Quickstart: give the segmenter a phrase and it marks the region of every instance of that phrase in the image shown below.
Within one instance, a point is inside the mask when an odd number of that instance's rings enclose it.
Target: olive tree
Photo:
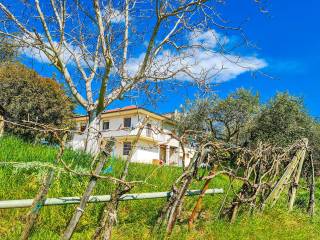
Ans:
[[[241,88],[230,94],[224,99],[217,102],[213,107],[211,113],[211,120],[210,124],[217,124],[221,129],[220,136],[224,141],[229,142],[239,143],[240,140],[245,138],[246,128],[248,128],[259,111],[260,107],[259,98],[259,94],[253,94],[251,91]]]
[[[303,104],[303,100],[301,98],[293,96],[288,93],[277,93],[275,97],[271,98],[262,108],[261,112],[257,117],[251,131],[251,141],[259,141],[267,142],[281,146],[287,146],[291,144],[295,141],[305,137],[307,138],[311,135],[313,127],[313,121],[307,112]]]
[[[282,93],[278,93],[265,104],[262,108],[261,113],[257,116],[250,129],[248,135],[250,135],[249,142],[254,144],[259,141],[270,143],[281,147],[285,147],[303,138],[308,138],[309,142],[309,149],[313,156],[316,171],[319,172],[320,142],[320,131],[319,122],[308,113],[301,98],[293,96],[286,92]]]
[[[229,94],[225,99],[218,98],[217,96],[213,95],[206,98],[199,98],[194,101],[188,101],[183,109],[178,119],[178,128],[180,133],[189,130],[193,130],[196,134],[202,131],[209,132],[211,133],[212,138],[228,142],[239,144],[241,140],[243,142],[247,138],[248,130],[259,112],[260,106],[258,94],[253,94],[251,91],[241,88]]]

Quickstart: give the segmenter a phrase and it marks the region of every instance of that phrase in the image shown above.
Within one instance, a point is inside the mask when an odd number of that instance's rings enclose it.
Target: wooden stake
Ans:
[[[200,196],[199,196],[195,206],[189,219],[188,225],[189,229],[189,230],[193,228],[193,224],[196,219],[197,219],[200,212],[203,198],[207,189],[208,189],[209,185],[209,184],[213,178],[214,175],[217,169],[217,165],[215,165],[211,170],[208,175],[210,178],[206,180],[206,181],[202,188]]]
[[[29,237],[33,227],[36,222],[38,217],[40,213],[40,211],[47,197],[48,192],[54,180],[54,175],[55,171],[51,168],[45,177],[42,186],[40,187],[38,192],[32,203],[31,210],[28,214],[27,217],[27,222],[22,233],[21,238],[23,240],[27,240]],[[67,138],[67,134],[65,134],[61,143],[60,148],[60,149],[55,160],[56,164],[62,156],[64,151],[64,145]]]
[[[90,179],[85,191],[82,197],[79,205],[75,210],[74,214],[71,219],[62,237],[63,240],[69,240],[72,236],[74,231],[84,212],[92,192],[97,182],[97,178],[93,175]],[[114,141],[108,141],[106,148],[104,152],[106,156],[100,156],[98,162],[94,171],[94,174],[97,175],[100,173],[104,166],[112,150],[114,143]]]
[[[310,162],[310,166],[309,183],[309,197],[308,210],[307,208],[308,213],[312,218],[315,212],[315,175],[314,168],[313,157],[311,153],[309,157]]]
[[[263,207],[267,204],[270,204],[272,208],[273,207],[277,201],[279,199],[280,195],[284,189],[285,185],[289,182],[289,180],[293,173],[296,169],[301,159],[305,157],[306,148],[308,144],[308,139],[303,139],[304,145],[303,149],[298,150],[292,160],[288,165],[285,172],[276,184],[271,192],[264,202]]]
[[[4,125],[5,127],[4,121],[4,117],[5,116],[1,115],[1,111],[0,114],[0,137],[3,136],[4,132]]]
[[[93,239],[98,239],[101,237],[106,240],[112,239],[111,238],[113,226],[117,223],[117,212],[119,204],[120,199],[122,195],[130,191],[132,187],[127,186],[122,183],[118,183],[116,188],[111,195],[111,201],[105,204],[103,208],[102,214],[100,220],[99,225],[96,229]],[[140,138],[142,133],[145,126],[149,120],[149,116],[146,116],[139,127],[136,137],[132,143],[132,147],[125,163],[125,165],[120,178],[123,181],[125,181],[128,175],[129,171],[129,167],[133,156],[136,151],[137,144]]]
[[[230,223],[234,223],[237,217],[239,207],[240,203],[238,202],[234,203],[234,204],[232,208],[232,213],[230,219]]]
[[[297,168],[293,183],[290,188],[290,190],[288,206],[289,211],[292,211],[296,196],[297,190],[298,187],[304,161],[307,148],[308,140],[306,140],[305,143],[306,144],[304,149],[301,152],[299,158],[300,156],[299,164]]]

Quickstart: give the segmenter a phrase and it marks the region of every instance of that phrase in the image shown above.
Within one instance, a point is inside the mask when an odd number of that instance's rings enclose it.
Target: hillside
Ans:
[[[243,216],[232,225],[222,220],[216,220],[215,217],[218,211],[223,195],[206,196],[204,200],[204,209],[194,231],[188,232],[186,221],[195,202],[196,197],[190,197],[185,201],[183,213],[172,235],[172,239],[320,239],[319,217],[317,216],[312,220],[304,213],[307,202],[307,193],[299,191],[297,205],[292,213],[287,213],[284,198],[274,209],[268,210],[263,214],[257,214],[253,216]],[[35,167],[34,162],[44,165],[53,162],[57,149],[53,147],[30,144],[14,137],[5,137],[0,139],[0,162],[0,199],[18,199],[33,198],[47,169],[43,167]],[[120,206],[119,222],[114,231],[114,239],[150,239],[150,231],[165,200],[142,200],[138,201],[122,202]],[[130,180],[146,180],[146,183],[139,184],[131,192],[138,192],[167,191],[172,183],[182,170],[176,167],[158,167],[150,165],[132,164],[130,170]],[[44,207],[41,211],[41,215],[31,239],[58,239],[73,212],[75,205]],[[49,197],[70,196],[80,196],[85,188],[88,179],[84,177],[76,177],[62,171],[57,173],[55,181],[49,192]],[[19,235],[22,229],[27,209],[9,209],[0,211],[0,239],[19,239]],[[90,204],[78,227],[73,239],[90,239],[97,223],[102,204]],[[82,153],[77,153],[69,150],[64,153],[64,160],[80,170],[88,168],[90,164],[88,156]],[[112,189],[112,184],[100,180],[95,190],[94,195],[109,194]],[[211,188],[228,188],[228,180],[224,177],[217,177],[211,184]],[[110,175],[117,176],[122,162],[115,159],[108,163],[114,168]],[[191,189],[196,189],[201,186],[201,182],[194,182]],[[15,162],[14,166],[3,162]],[[315,199],[320,199],[318,194]]]

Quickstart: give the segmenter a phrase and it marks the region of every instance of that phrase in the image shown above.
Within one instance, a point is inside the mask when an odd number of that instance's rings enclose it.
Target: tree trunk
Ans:
[[[94,155],[98,153],[100,150],[100,145],[101,135],[100,131],[101,127],[101,114],[97,115],[95,111],[89,111],[88,114],[89,118],[86,130],[85,131],[86,136],[85,145],[85,151],[90,154]]]
[[[62,239],[66,240],[71,238],[74,231],[83,214],[86,207],[88,201],[95,186],[97,181],[97,177],[93,176],[90,179],[85,191],[82,197],[79,205],[76,209],[63,235]],[[99,158],[98,162],[94,171],[94,175],[99,175],[104,166],[112,150],[113,144],[110,140],[107,144],[106,149],[104,152],[106,156],[99,156]]]
[[[236,221],[238,214],[240,206],[241,208],[242,201],[241,203],[241,198],[247,193],[248,189],[248,184],[246,183],[244,183],[241,188],[238,195],[234,198],[232,202],[231,207],[227,212],[229,215],[229,219],[230,223],[234,223]]]
[[[174,226],[179,215],[181,210],[181,206],[186,192],[191,184],[194,177],[196,177],[200,164],[207,158],[208,154],[211,150],[207,149],[202,149],[201,154],[198,150],[195,154],[188,167],[176,181],[172,187],[172,194],[169,199],[167,203],[161,212],[158,218],[155,230],[160,230],[161,226],[166,222],[167,226],[166,227],[166,233],[168,237],[171,234]]]
[[[194,168],[196,163],[200,156],[199,152],[196,152],[188,167],[187,168],[175,182],[172,186],[171,189],[172,189],[172,193],[168,200],[166,204],[161,211],[157,220],[157,222],[153,230],[154,232],[157,231],[161,230],[161,228],[165,222],[167,223],[167,227],[170,225],[169,229],[173,227],[172,222],[169,225],[169,219],[173,212],[177,213],[176,212],[176,208],[180,209],[179,203],[181,203],[182,198],[181,192],[183,192],[186,188],[190,187],[188,183],[191,183],[192,177],[194,172]],[[173,220],[172,218],[171,221]]]
[[[116,189],[117,192],[113,194],[111,198],[111,202],[106,203],[105,207],[104,205],[99,225],[96,229],[95,233],[93,237],[94,240],[98,240],[103,232],[103,236],[102,238],[103,240],[107,240],[111,239],[112,229],[115,224],[116,224],[117,220],[117,211],[119,203],[119,197],[123,194],[119,193]]]
[[[181,210],[181,205],[186,192],[188,189],[192,181],[192,176],[188,176],[185,180],[178,192],[175,200],[169,212],[168,216],[168,221],[166,231],[168,235],[171,235],[172,232],[178,216],[179,216],[179,210]]]

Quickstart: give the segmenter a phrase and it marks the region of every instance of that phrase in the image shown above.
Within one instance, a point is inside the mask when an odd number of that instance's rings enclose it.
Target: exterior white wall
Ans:
[[[136,153],[135,159],[134,157],[132,160],[133,162],[137,162],[142,163],[152,164],[153,160],[158,160],[159,158],[159,147],[157,146],[152,145],[145,143],[141,142],[137,144]]]
[[[74,134],[73,138],[72,139],[68,144],[68,146],[69,146],[74,149],[77,150],[84,150],[85,148],[85,142],[86,138],[84,134],[80,135],[81,134]]]
[[[144,141],[139,141],[132,159],[133,162],[147,163],[151,164],[155,160],[159,160],[160,156],[160,144],[171,148],[176,148],[176,153],[172,155],[172,159],[170,159],[169,163],[177,164],[181,166],[182,152],[179,142],[171,137],[168,133],[171,133],[173,127],[169,124],[164,123],[160,120],[150,118],[149,122],[151,125],[152,130],[150,135],[147,134],[147,128],[145,127],[141,133],[141,137],[145,137]],[[146,115],[142,114],[137,114],[133,115],[125,115],[109,117],[106,115],[102,116],[100,130],[103,137],[107,138],[112,137],[119,138],[115,145],[112,155],[123,158],[127,158],[123,154],[123,144],[125,137],[132,136],[136,136],[139,129],[138,128]],[[84,149],[86,137],[85,134],[75,134],[72,140],[69,144],[75,149]],[[186,149],[186,157],[185,162],[187,166],[194,153],[191,149]],[[131,128],[124,128],[124,118],[126,118],[131,116]],[[109,130],[103,130],[103,121],[109,121]],[[80,129],[81,122],[77,122],[78,129]],[[165,132],[160,134],[159,130]]]
[[[138,128],[140,122],[138,118],[138,116],[129,116],[127,117],[131,117],[131,129],[126,128],[125,129],[123,124],[124,122],[124,118],[126,118],[126,117],[106,118],[102,118],[100,129],[101,133],[103,137],[109,137],[113,136],[114,137],[121,136],[136,135],[138,130],[137,128]],[[109,130],[103,130],[102,125],[103,125],[103,121],[108,121],[109,123]]]
[[[116,142],[114,147],[113,150],[113,155],[117,157],[121,158],[123,157],[122,152],[123,154],[123,143],[119,142]]]
[[[143,120],[146,115],[139,115],[127,116],[131,118],[131,129],[124,128],[123,123],[125,116],[108,118],[102,117],[100,131],[103,137],[108,137],[133,136],[137,135],[139,125]],[[147,135],[147,128],[145,127],[142,132],[141,136],[149,137],[151,139],[162,144],[167,144],[172,146],[179,147],[179,143],[177,140],[173,139],[167,134],[160,133],[159,130],[165,133],[170,133],[170,130],[166,129],[167,125],[162,126],[162,122],[160,120],[150,119],[149,124],[150,122],[152,130],[150,136]],[[82,146],[84,143],[76,143],[84,138],[78,135],[73,138],[76,142],[72,144],[75,145]],[[103,127],[103,121],[109,121],[109,130],[103,130],[102,125]],[[80,128],[81,123],[77,122],[77,129],[81,129]]]
[[[185,148],[185,165],[188,166],[195,153],[195,150],[190,148]],[[179,150],[179,166],[182,166],[183,152],[181,148]]]
[[[152,164],[153,160],[155,159],[159,159],[159,150],[158,146],[154,145],[151,145],[147,143],[142,142],[138,142],[132,157],[132,162],[144,163],[148,164]],[[113,150],[113,155],[120,158],[124,158],[124,159],[128,156],[123,156],[123,143],[121,142],[117,142]]]

